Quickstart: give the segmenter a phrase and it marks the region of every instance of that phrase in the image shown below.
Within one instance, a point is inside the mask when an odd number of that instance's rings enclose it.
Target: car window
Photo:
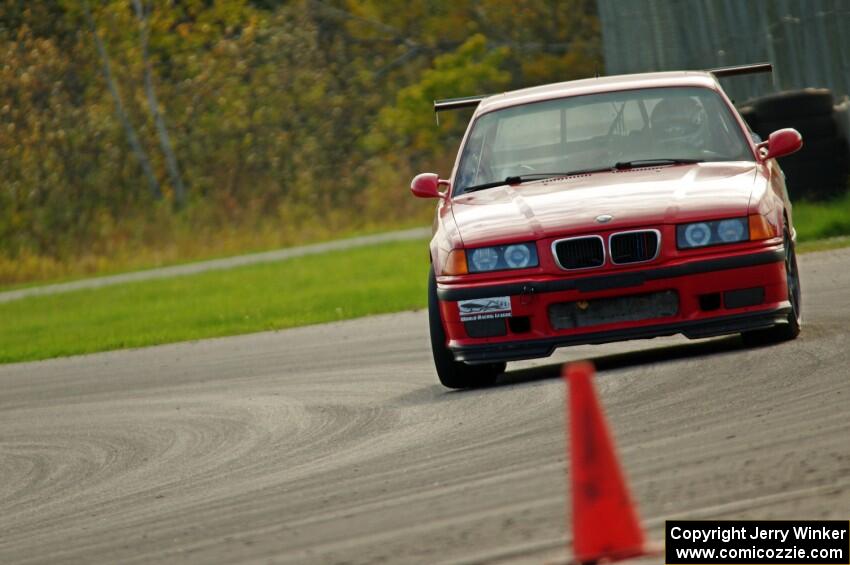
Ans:
[[[617,162],[650,159],[691,159],[709,161],[753,160],[748,143],[725,103],[715,91],[705,88],[653,88],[570,97],[516,106],[480,115],[472,126],[463,149],[455,185],[455,194],[460,194],[467,187],[502,181],[511,176],[541,173],[563,173],[580,170],[612,167]]]
[[[525,148],[556,143],[559,143],[561,134],[560,121],[560,112],[559,108],[549,109],[544,108],[539,111],[528,112],[505,116],[498,120],[498,128],[493,145],[494,151],[500,151]]]

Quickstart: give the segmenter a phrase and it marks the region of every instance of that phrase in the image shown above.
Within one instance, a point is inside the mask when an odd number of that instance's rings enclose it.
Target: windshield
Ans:
[[[659,161],[753,161],[753,156],[740,128],[718,93],[707,88],[653,88],[570,97],[522,105],[483,114],[474,122],[462,154],[453,194],[461,194],[467,190],[502,184],[510,177],[544,178],[548,175],[613,168],[618,164],[655,164]]]

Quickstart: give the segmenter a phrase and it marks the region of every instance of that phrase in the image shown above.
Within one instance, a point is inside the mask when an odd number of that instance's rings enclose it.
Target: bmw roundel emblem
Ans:
[[[598,216],[594,219],[599,223],[606,223],[613,219],[613,216],[609,214],[603,214]]]

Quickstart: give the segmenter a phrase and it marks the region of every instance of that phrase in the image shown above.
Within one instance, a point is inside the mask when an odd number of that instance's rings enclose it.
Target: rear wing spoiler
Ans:
[[[480,95],[456,98],[437,100],[434,101],[434,111],[437,112],[471,107],[475,107],[484,99],[492,95],[486,94],[488,95]]]
[[[764,63],[760,63],[711,69],[707,71],[719,78],[746,74],[765,73],[770,73],[773,69],[771,63],[766,62]]]
[[[437,125],[439,125],[439,115],[438,113],[442,111],[476,107],[481,101],[492,95],[480,95],[456,98],[444,99],[434,101],[434,109],[437,119]],[[706,71],[719,78],[746,74],[765,73],[772,72],[772,64],[766,62],[746,65],[734,66],[711,69]]]
[[[477,107],[480,102],[491,95],[487,94],[488,95],[480,95],[465,97],[436,100],[434,102],[434,109],[437,127],[439,125],[439,112],[449,110]]]

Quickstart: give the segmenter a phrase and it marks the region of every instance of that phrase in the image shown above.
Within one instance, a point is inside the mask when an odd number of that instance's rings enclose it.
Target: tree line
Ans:
[[[411,176],[422,169],[448,172],[469,113],[442,116],[437,128],[430,104],[436,98],[468,95],[591,76],[601,68],[599,28],[593,0],[445,1],[412,3],[393,0],[56,0],[49,2],[0,0],[0,255],[11,260],[23,254],[71,260],[82,252],[108,253],[114,245],[153,245],[172,236],[175,224],[209,234],[222,225],[246,230],[269,220],[293,231],[318,223],[343,231],[376,224],[394,225],[424,214],[405,190]]]

